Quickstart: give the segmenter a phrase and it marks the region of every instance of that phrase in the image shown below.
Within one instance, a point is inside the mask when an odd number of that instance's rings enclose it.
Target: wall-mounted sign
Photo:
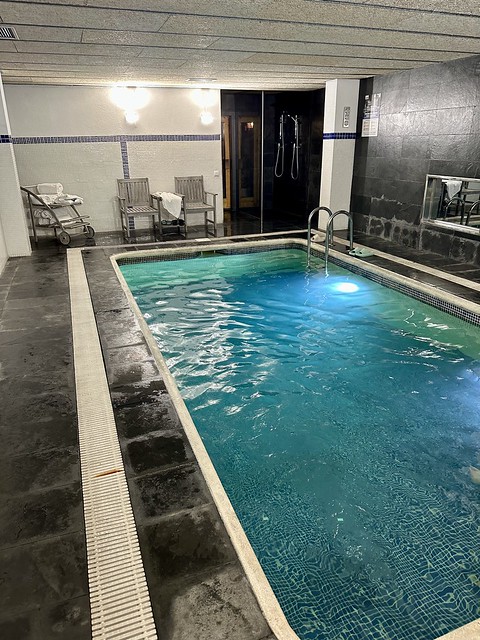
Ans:
[[[352,107],[348,106],[343,108],[343,127],[347,129],[350,125],[350,116],[351,108]]]
[[[362,123],[362,137],[373,137],[378,135],[378,128],[380,113],[381,93],[377,93],[365,96],[365,100]]]

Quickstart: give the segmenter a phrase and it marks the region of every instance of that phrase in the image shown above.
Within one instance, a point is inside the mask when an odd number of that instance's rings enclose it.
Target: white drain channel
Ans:
[[[70,249],[67,254],[70,289],[80,453],[87,549],[87,555],[93,640],[153,640],[157,638],[138,540],[114,418],[92,304],[80,249]]]

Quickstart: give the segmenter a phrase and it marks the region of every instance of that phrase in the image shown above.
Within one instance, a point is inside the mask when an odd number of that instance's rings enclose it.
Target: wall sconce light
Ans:
[[[144,108],[150,100],[150,95],[147,89],[142,87],[126,86],[114,86],[110,92],[110,98],[115,105],[124,110],[125,114],[125,119],[128,124],[135,124],[138,122],[139,118],[138,110]]]
[[[196,89],[192,91],[192,99],[194,103],[202,109],[200,116],[201,123],[204,125],[211,125],[215,118],[209,109],[218,103],[219,95],[219,91],[203,88],[201,89]]]
[[[139,115],[137,111],[125,111],[125,119],[128,124],[135,124],[137,123],[139,119]]]
[[[201,123],[204,125],[208,125],[212,123],[214,119],[212,114],[209,111],[203,110],[200,115]]]

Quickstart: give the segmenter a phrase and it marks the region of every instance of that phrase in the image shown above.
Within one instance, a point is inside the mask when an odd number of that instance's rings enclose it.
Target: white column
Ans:
[[[340,209],[350,210],[350,206],[353,171],[359,87],[359,80],[347,79],[336,79],[326,81],[325,107],[320,199],[320,206],[327,206],[334,212]],[[346,229],[348,225],[347,216],[338,216],[334,222],[334,229]],[[325,229],[328,216],[326,212],[320,212],[319,221],[319,228]]]
[[[0,76],[0,222],[3,232],[5,246],[8,257],[26,256],[31,254],[31,250],[25,213],[21,195],[11,136],[11,132],[2,81]]]

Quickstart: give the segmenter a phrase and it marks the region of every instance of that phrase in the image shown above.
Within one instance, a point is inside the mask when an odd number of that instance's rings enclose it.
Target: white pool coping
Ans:
[[[85,532],[92,633],[92,640],[157,640],[157,634],[138,539],[116,427],[98,332],[83,261],[81,249],[68,249],[67,254],[72,326],[74,365]]]
[[[259,605],[271,629],[278,640],[300,640],[297,635],[290,626],[246,535],[229,499],[173,377],[153,336],[122,274],[117,262],[119,258],[134,259],[156,255],[195,254],[202,250],[198,244],[182,243],[183,246],[137,250],[133,252],[122,252],[110,256],[112,264],[131,307],[134,311],[150,350],[164,378],[165,384],[212,496]],[[364,269],[473,312],[480,315],[480,305],[454,295],[437,287],[416,281],[373,264],[361,261]],[[231,250],[264,246],[278,246],[293,242],[306,248],[308,241],[297,238],[283,238],[237,243],[215,241],[212,249],[218,250],[227,249]],[[437,638],[436,640],[479,640],[480,618]],[[394,262],[398,262],[418,269],[419,264],[373,250],[373,255],[380,255]],[[359,264],[359,259],[331,249],[330,254],[349,264]],[[445,279],[443,272],[420,265],[431,274]],[[315,242],[311,246],[323,253],[323,246]],[[456,278],[462,284],[467,281],[460,278]],[[260,233],[246,237],[260,237]],[[344,243],[340,238],[334,240]]]

